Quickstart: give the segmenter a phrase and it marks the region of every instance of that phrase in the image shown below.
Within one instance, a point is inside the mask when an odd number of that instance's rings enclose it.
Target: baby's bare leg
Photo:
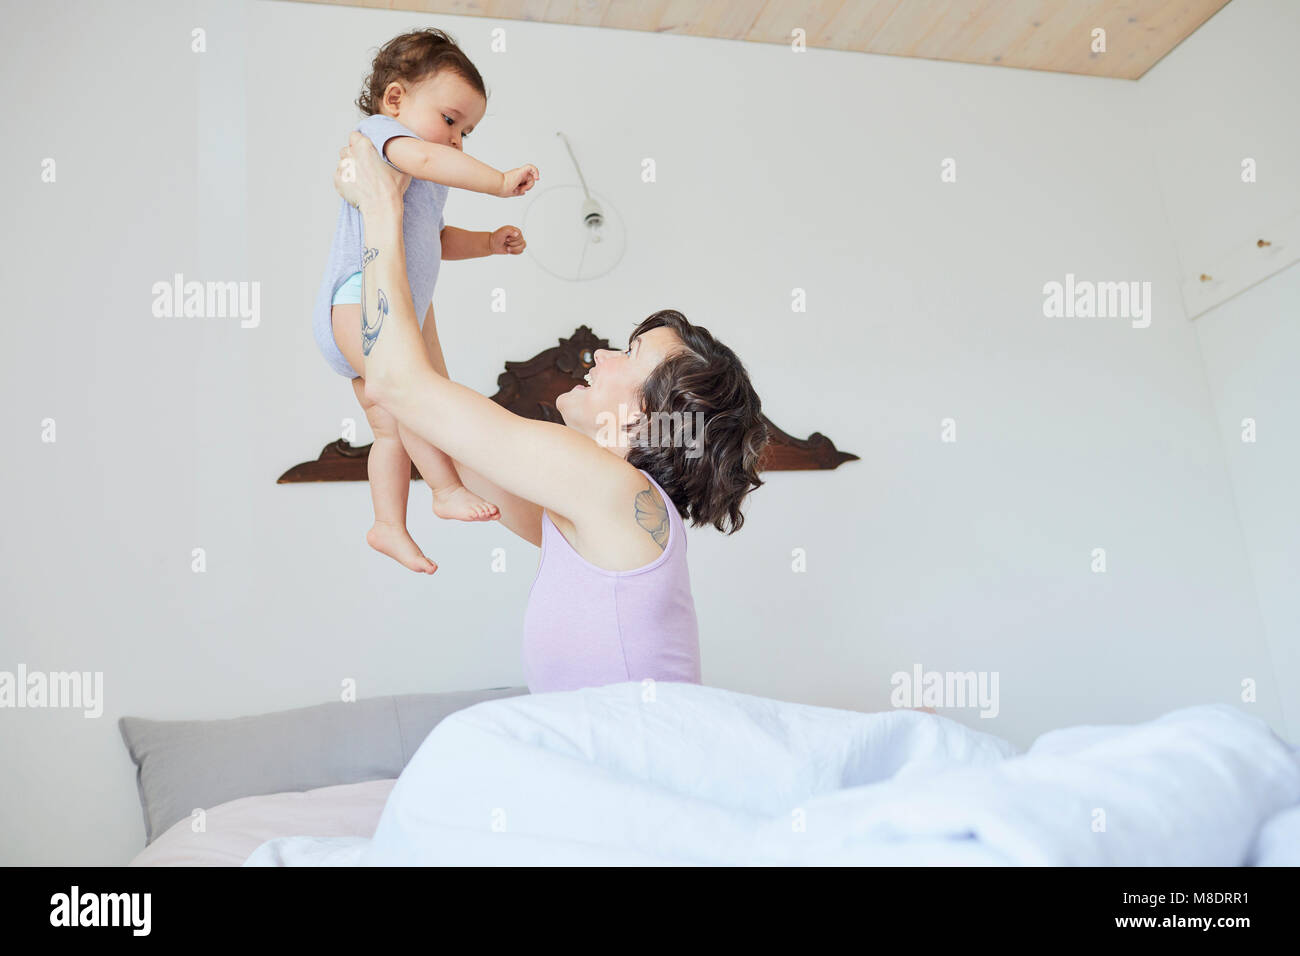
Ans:
[[[368,457],[368,475],[376,521],[366,536],[369,545],[415,571],[431,574],[437,570],[437,565],[426,557],[406,530],[406,514],[410,485],[411,461],[401,441],[396,421],[390,413],[365,397],[364,378],[358,377],[351,380],[354,391],[374,434],[374,441]],[[360,338],[361,305],[333,305],[332,320],[335,340],[344,356],[359,374],[364,367]]]
[[[371,547],[393,558],[412,570],[430,574],[437,570],[436,564],[428,559],[411,537],[406,527],[407,498],[409,493],[411,461],[398,434],[397,422],[387,411],[365,398],[363,378],[352,379],[353,386],[375,436],[368,458],[368,474],[375,517],[374,523],[366,537]]]
[[[453,518],[461,520],[495,520],[501,517],[498,507],[465,488],[451,458],[442,451],[399,424],[399,431],[405,446],[421,475],[432,491],[434,513],[443,518]],[[433,323],[433,310],[431,304],[426,312],[422,338],[435,370],[447,378],[445,366],[440,364],[440,348],[435,355],[434,345],[430,343],[430,334],[436,334],[436,327]]]

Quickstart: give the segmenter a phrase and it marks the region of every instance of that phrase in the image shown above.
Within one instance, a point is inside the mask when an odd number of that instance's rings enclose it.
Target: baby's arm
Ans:
[[[492,232],[469,231],[452,226],[445,226],[441,232],[441,259],[446,260],[458,260],[481,257],[497,254],[520,254],[526,246],[521,230],[514,226],[504,226]]]
[[[458,260],[489,256],[491,252],[490,245],[491,233],[471,231],[452,226],[445,226],[441,232],[441,259],[446,260]]]
[[[385,154],[391,164],[414,178],[505,198],[525,193],[539,177],[536,167],[529,165],[503,173],[453,147],[424,141],[410,136],[398,136],[386,142]]]

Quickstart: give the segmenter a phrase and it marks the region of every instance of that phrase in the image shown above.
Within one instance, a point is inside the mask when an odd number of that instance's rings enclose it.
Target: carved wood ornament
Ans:
[[[608,340],[596,337],[589,327],[582,325],[570,337],[522,362],[506,361],[506,370],[498,378],[498,391],[491,399],[519,416],[563,424],[555,405],[555,399],[581,381],[594,364],[594,350],[610,348]],[[784,432],[764,416],[771,437],[760,464],[761,471],[834,469],[844,461],[859,460],[857,455],[837,450],[832,441],[817,431],[805,439],[798,439]],[[294,465],[280,476],[277,483],[329,481],[366,481],[369,446],[354,446],[343,438],[326,444],[317,459]],[[412,481],[421,477],[413,464]]]

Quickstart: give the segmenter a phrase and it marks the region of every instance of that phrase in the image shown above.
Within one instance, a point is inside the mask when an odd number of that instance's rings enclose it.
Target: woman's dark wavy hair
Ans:
[[[384,91],[392,81],[413,84],[445,70],[455,72],[486,98],[488,94],[479,71],[450,35],[436,28],[429,28],[400,35],[387,42],[377,53],[356,104],[365,115],[379,114]]]
[[[685,346],[664,359],[647,377],[636,395],[645,414],[627,426],[628,462],[650,473],[672,500],[683,519],[690,519],[695,526],[710,524],[731,535],[745,523],[740,505],[750,492],[765,484],[758,476],[759,460],[769,438],[759,398],[739,357],[702,326],[694,325],[677,310],[660,310],[638,323],[629,341],[656,327],[672,328]],[[693,431],[680,433],[690,441],[670,440],[675,429],[666,429],[663,423],[690,422]],[[660,417],[656,435],[652,429],[651,414],[668,413]],[[693,425],[702,419],[702,431]]]

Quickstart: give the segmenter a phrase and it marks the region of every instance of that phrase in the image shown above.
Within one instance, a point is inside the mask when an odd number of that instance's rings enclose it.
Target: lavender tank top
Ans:
[[[639,469],[662,495],[667,506],[670,526],[669,540],[662,554],[645,567],[621,571],[602,570],[580,556],[543,510],[541,558],[529,596],[524,622],[523,661],[526,683],[533,694],[646,679],[701,684],[698,628],[688,572],[684,523],[668,495],[644,469]]]

